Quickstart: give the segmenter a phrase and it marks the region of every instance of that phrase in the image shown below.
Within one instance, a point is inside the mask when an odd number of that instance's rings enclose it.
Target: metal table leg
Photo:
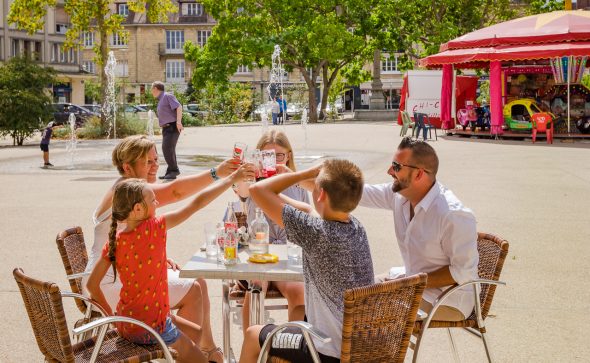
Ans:
[[[250,311],[249,309],[250,325],[261,325],[265,323],[264,320],[265,313],[264,308],[264,297],[265,293],[262,288],[258,286],[254,286],[251,290]]]
[[[230,329],[230,314],[229,295],[230,289],[228,280],[222,280],[222,308],[223,330],[223,355],[224,363],[231,363],[231,352]]]

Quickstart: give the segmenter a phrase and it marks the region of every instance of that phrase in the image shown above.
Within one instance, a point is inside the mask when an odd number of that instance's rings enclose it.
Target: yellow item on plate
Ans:
[[[279,259],[277,255],[267,253],[265,254],[254,254],[249,257],[249,261],[255,263],[274,263],[278,262]]]

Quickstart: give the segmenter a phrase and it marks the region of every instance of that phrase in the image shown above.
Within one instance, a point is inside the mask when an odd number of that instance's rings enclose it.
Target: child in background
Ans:
[[[44,130],[42,134],[42,138],[41,140],[40,147],[43,152],[44,167],[54,167],[49,161],[49,146],[50,140],[52,136],[53,130],[54,128],[58,127],[54,121],[50,121]]]
[[[166,231],[181,223],[197,211],[209,204],[235,182],[255,177],[252,164],[245,164],[226,178],[199,193],[191,203],[178,210],[156,217],[155,212],[158,203],[150,186],[140,179],[128,179],[117,185],[114,191],[112,207],[112,219],[109,240],[103,248],[102,257],[93,270],[87,283],[87,289],[92,297],[110,314],[113,314],[100,288],[100,283],[109,268],[113,266],[123,285],[116,311],[116,315],[134,318],[142,321],[156,330],[167,344],[178,352],[177,362],[205,362],[206,358],[200,350],[198,343],[187,337],[200,331],[200,326],[180,317],[170,314],[166,261]],[[137,344],[155,344],[155,339],[141,327],[127,323],[119,323],[117,328],[123,337]],[[126,222],[126,229],[117,233],[118,222]]]

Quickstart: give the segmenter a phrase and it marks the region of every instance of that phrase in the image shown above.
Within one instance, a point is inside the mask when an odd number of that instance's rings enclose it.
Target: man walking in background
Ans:
[[[166,162],[168,166],[165,175],[159,177],[160,179],[171,180],[175,179],[180,173],[177,163],[176,152],[176,146],[179,136],[183,129],[182,120],[182,109],[181,105],[173,94],[169,93],[165,93],[165,87],[162,82],[157,81],[152,84],[151,93],[158,100],[157,107],[157,115],[159,120],[159,124],[162,129],[162,151]]]

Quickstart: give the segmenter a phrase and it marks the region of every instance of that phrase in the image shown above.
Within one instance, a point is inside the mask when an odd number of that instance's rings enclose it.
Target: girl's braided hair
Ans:
[[[112,219],[109,234],[109,245],[108,256],[114,271],[114,275],[116,280],[116,260],[115,256],[116,252],[116,239],[118,222],[126,220],[137,203],[141,203],[146,208],[146,204],[143,195],[143,191],[146,184],[142,179],[127,179],[115,186],[112,203]]]

